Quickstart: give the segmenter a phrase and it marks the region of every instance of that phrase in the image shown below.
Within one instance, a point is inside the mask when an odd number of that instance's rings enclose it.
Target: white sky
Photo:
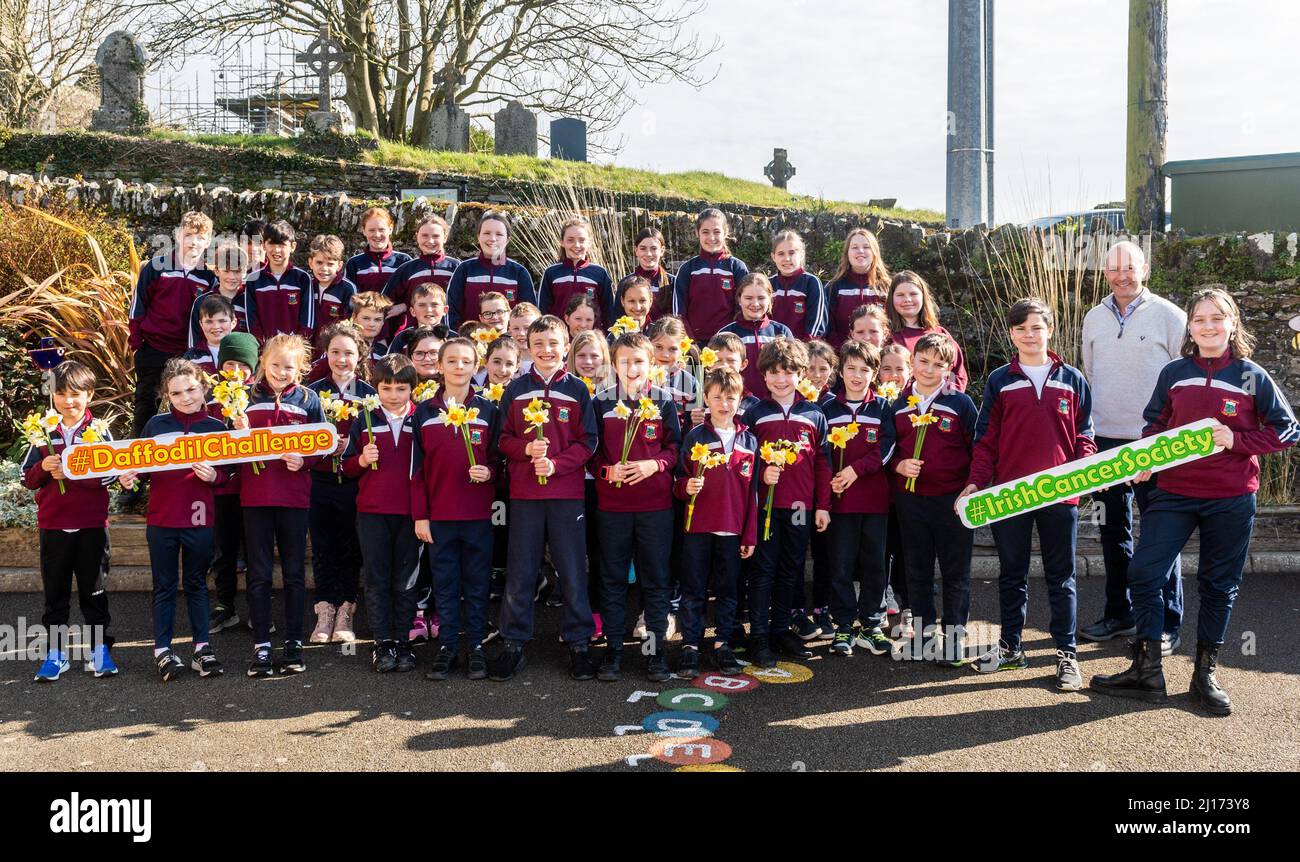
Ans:
[[[695,22],[704,44],[719,35],[725,44],[705,68],[718,76],[699,92],[681,84],[646,88],[618,130],[625,144],[615,163],[664,171],[708,169],[759,181],[775,146],[786,147],[798,172],[789,185],[794,192],[842,200],[896,197],[902,206],[944,209],[947,0],[713,0]],[[995,0],[996,197],[998,221],[1019,220],[1123,198],[1127,0]],[[1300,29],[1300,4],[1286,0],[1169,0],[1169,160],[1300,150],[1300,120],[1290,102],[1300,66],[1294,40]]]

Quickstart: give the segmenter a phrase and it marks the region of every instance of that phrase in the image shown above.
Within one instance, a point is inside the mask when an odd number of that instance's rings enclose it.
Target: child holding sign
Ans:
[[[1230,715],[1231,701],[1216,679],[1218,652],[1225,639],[1232,607],[1239,590],[1253,527],[1259,476],[1258,455],[1282,451],[1300,441],[1300,426],[1285,397],[1266,370],[1249,360],[1255,341],[1242,327],[1240,312],[1233,298],[1221,288],[1199,290],[1187,305],[1189,339],[1182,348],[1182,357],[1164,366],[1145,412],[1144,438],[1206,417],[1216,420],[1212,439],[1222,452],[1159,472],[1142,518],[1142,532],[1129,569],[1129,584],[1137,627],[1132,666],[1118,674],[1093,676],[1089,688],[1103,693],[1161,702],[1166,696],[1161,651],[1164,612],[1163,589],[1169,569],[1195,530],[1200,530],[1198,646],[1190,696],[1213,715]],[[1138,481],[1150,481],[1150,472],[1139,474]]]
[[[153,581],[154,658],[158,675],[166,683],[184,671],[185,664],[171,648],[178,581],[181,568],[194,649],[190,667],[202,677],[220,675],[225,671],[209,644],[209,596],[206,579],[213,557],[215,512],[214,487],[228,482],[232,468],[197,462],[189,467],[139,474],[131,470],[118,477],[123,488],[131,488],[143,477],[151,486],[148,502],[146,535],[149,547]],[[225,424],[207,414],[203,372],[191,361],[174,358],[165,365],[161,377],[161,390],[169,404],[169,410],[148,420],[141,437],[225,431]]]
[[[1033,297],[1016,301],[1007,314],[1009,336],[1019,355],[1009,364],[996,369],[987,380],[977,421],[969,482],[958,499],[986,486],[1030,475],[1094,453],[1090,390],[1081,372],[1047,349],[1054,330],[1054,313],[1043,300]],[[1076,610],[1075,566],[1078,502],[1076,498],[992,523],[992,530],[1000,560],[1001,642],[971,664],[975,672],[988,673],[1028,667],[1020,641],[1028,606],[1028,577],[1033,529],[1037,526],[1051,609],[1050,631],[1056,646],[1056,687],[1063,691],[1076,691],[1082,687],[1075,646]],[[915,358],[913,372],[918,371],[919,357]]]

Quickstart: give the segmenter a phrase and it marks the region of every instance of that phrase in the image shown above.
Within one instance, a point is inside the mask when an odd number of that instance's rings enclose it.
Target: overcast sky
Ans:
[[[615,163],[666,171],[705,169],[761,181],[774,147],[786,147],[798,172],[789,185],[792,191],[843,200],[895,197],[905,206],[944,209],[947,0],[712,0],[695,22],[705,45],[718,35],[725,44],[705,66],[718,75],[699,92],[682,84],[644,89],[618,131],[624,145]],[[998,221],[1018,220],[1123,198],[1127,0],[995,0],[996,194]],[[1293,96],[1299,66],[1295,41],[1300,29],[1300,4],[1289,0],[1169,0],[1169,159],[1300,151],[1300,127]],[[177,79],[207,78],[210,65],[195,76],[193,62]]]

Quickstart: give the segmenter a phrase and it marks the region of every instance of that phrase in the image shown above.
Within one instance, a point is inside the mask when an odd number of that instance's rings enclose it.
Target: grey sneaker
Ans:
[[[1077,691],[1084,687],[1077,658],[1076,653],[1058,649],[1056,653],[1057,659],[1056,684],[1057,689],[1063,691]]]
[[[989,674],[1002,671],[1023,669],[1027,667],[1027,662],[1023,649],[1011,651],[1004,642],[1000,643],[968,664],[977,673]]]
[[[1120,621],[1103,618],[1090,625],[1082,627],[1078,630],[1079,637],[1085,640],[1093,642],[1105,642],[1118,637],[1133,637],[1137,634],[1135,622],[1125,625]]]
[[[1169,657],[1180,647],[1181,641],[1178,633],[1170,633],[1166,632],[1161,635],[1161,653],[1162,657]]]

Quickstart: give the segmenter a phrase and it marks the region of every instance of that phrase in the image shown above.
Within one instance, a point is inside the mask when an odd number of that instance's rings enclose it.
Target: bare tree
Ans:
[[[109,33],[129,23],[138,11],[118,0],[0,0],[0,124],[15,127],[33,127],[67,88],[85,77],[95,77],[94,55],[99,45]]]
[[[151,7],[159,20],[150,40],[151,52],[160,56],[182,49],[190,53],[212,49],[232,39],[285,32],[313,37],[326,22],[352,56],[342,71],[347,83],[346,102],[358,126],[386,139],[421,143],[427,138],[430,114],[454,95],[457,104],[473,115],[486,116],[491,107],[513,98],[538,111],[586,118],[594,136],[614,127],[632,105],[632,87],[674,81],[703,86],[699,68],[719,44],[704,45],[685,29],[705,0],[179,0],[135,0],[136,7]]]

